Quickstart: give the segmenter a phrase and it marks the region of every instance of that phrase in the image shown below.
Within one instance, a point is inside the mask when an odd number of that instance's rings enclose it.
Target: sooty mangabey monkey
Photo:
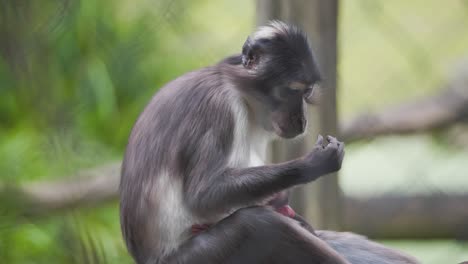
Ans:
[[[287,191],[291,187],[313,181],[319,177],[340,169],[344,153],[344,144],[331,137],[327,137],[327,143],[320,135],[315,147],[305,157],[278,164],[264,165],[267,144],[273,137],[292,138],[304,133],[307,123],[305,114],[306,104],[312,101],[315,87],[321,78],[305,34],[296,27],[277,21],[260,28],[247,39],[240,54],[229,57],[215,65],[188,73],[170,82],[157,93],[139,117],[131,133],[123,162],[120,189],[122,230],[128,249],[137,263],[199,263],[203,264],[218,263],[418,263],[410,257],[353,234],[314,230],[288,206]]]

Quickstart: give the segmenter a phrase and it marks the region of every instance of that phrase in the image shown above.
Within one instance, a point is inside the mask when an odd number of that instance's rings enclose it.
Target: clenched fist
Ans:
[[[324,146],[324,139],[320,134],[316,143],[312,151],[300,159],[301,167],[301,175],[302,181],[307,182],[312,181],[323,175],[334,172],[338,171],[341,167],[344,155],[344,143],[339,141],[335,137],[327,136],[328,143]]]

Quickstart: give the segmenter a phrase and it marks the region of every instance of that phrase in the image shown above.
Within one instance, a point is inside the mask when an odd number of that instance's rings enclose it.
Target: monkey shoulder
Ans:
[[[207,162],[222,161],[232,147],[235,128],[238,114],[243,111],[243,107],[234,109],[239,99],[237,92],[230,86],[221,73],[216,67],[209,67],[187,73],[168,83],[157,92],[140,116],[131,134],[141,135],[135,138],[152,144],[138,144],[144,146],[138,150],[141,154],[141,149],[146,149],[155,156],[168,158],[181,164],[188,163],[201,158],[208,158]]]

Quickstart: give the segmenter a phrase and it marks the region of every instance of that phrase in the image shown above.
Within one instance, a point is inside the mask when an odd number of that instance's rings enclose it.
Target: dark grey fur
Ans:
[[[340,169],[345,145],[330,136],[325,147],[321,137],[311,152],[302,158],[279,164],[269,165],[257,164],[254,146],[262,146],[263,139],[274,134],[284,138],[292,138],[304,132],[306,125],[304,100],[320,77],[305,35],[295,27],[276,22],[259,31],[246,41],[242,54],[230,57],[216,65],[186,74],[169,83],[157,93],[139,117],[132,131],[124,158],[120,188],[122,232],[129,250],[137,263],[348,263],[343,256],[353,263],[390,263],[383,260],[394,259],[394,263],[409,263],[404,256],[357,236],[342,235],[338,233],[320,233],[316,236],[311,227],[300,218],[291,219],[277,213],[271,208],[284,205],[277,194],[293,186],[310,182],[326,174]],[[190,234],[190,225],[212,223],[209,229],[196,235]],[[294,81],[304,84],[303,89],[289,88]]]

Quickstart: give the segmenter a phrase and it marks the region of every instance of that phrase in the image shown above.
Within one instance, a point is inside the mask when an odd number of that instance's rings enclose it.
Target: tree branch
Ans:
[[[369,198],[361,199],[349,197],[345,198],[345,209],[343,222],[345,229],[374,238],[384,239],[382,238],[393,239],[410,238],[414,239],[443,238],[468,239],[468,233],[468,195],[466,194],[437,194],[403,196],[399,195],[386,195],[373,198]]]
[[[6,185],[0,186],[0,197],[3,203],[8,203],[10,199],[14,205],[14,209],[21,215],[35,216],[40,215],[47,214],[51,212],[78,207],[97,205],[107,201],[115,200],[118,196],[118,187],[120,180],[120,163],[114,163],[88,170],[80,171],[75,175],[59,181],[52,181],[36,183],[30,183],[22,185]]]
[[[450,195],[432,194],[430,195],[416,195],[406,196],[386,195],[373,198],[364,198],[344,197],[343,225],[345,229],[375,238],[454,238],[464,239],[468,238],[468,195]],[[48,182],[29,184],[21,186],[3,186],[0,190],[0,197],[2,201],[2,207],[10,199],[11,203],[20,215],[32,217],[48,216],[52,213],[74,208],[96,206],[109,201],[115,201],[118,197],[119,172],[120,164],[114,163],[108,165],[81,172],[73,179],[56,182]]]
[[[401,104],[382,111],[378,113],[365,113],[347,122],[345,122],[340,126],[341,138],[347,142],[373,138],[379,136],[393,134],[400,134],[419,133],[446,127],[460,121],[464,121],[468,119],[468,64],[467,62],[438,94],[414,101]]]

